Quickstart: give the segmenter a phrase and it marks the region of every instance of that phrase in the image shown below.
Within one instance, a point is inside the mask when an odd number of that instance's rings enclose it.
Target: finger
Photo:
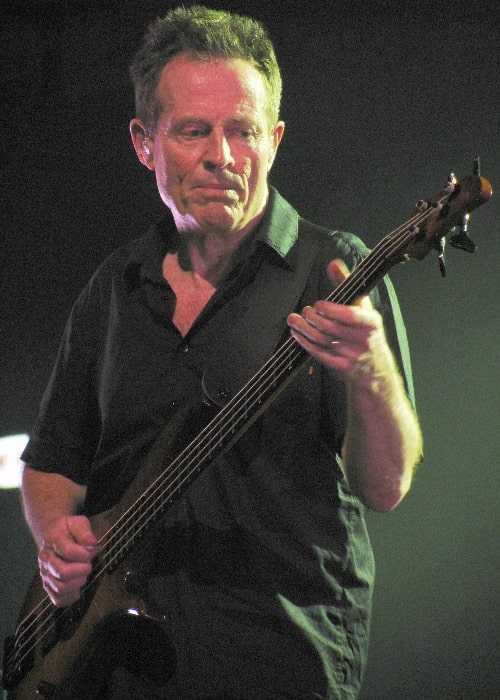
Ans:
[[[321,325],[325,325],[326,321],[320,318],[316,313],[312,307],[307,306],[302,310],[302,315],[296,314],[290,314],[288,318],[288,324],[295,338],[300,336],[307,340],[315,345],[321,345],[327,343],[329,339],[326,337],[320,328]]]
[[[72,588],[69,590],[64,590],[58,585],[45,578],[42,580],[44,589],[47,594],[54,605],[58,607],[65,607],[77,601],[81,595],[81,587]]]
[[[319,343],[309,339],[307,335],[302,334],[292,327],[291,332],[292,337],[313,357],[326,367],[332,371],[341,374],[346,373],[352,365],[353,361],[345,347],[341,342],[333,341]]]
[[[92,566],[91,562],[69,562],[62,558],[53,550],[46,547],[40,551],[38,558],[40,571],[42,575],[65,582],[70,582],[74,580],[85,580],[92,571]]]
[[[333,341],[340,341],[348,347],[352,346],[353,351],[365,351],[368,340],[371,334],[379,328],[379,315],[372,310],[367,310],[360,307],[344,306],[325,301],[318,301],[313,308],[305,307],[303,314],[304,321],[308,324],[309,332],[303,331],[310,339],[315,341],[319,344],[327,345]],[[294,319],[294,324],[298,330],[302,330],[299,319]]]
[[[81,588],[87,583],[91,570],[91,564],[69,564],[58,558],[54,552],[49,553],[45,551],[39,555],[39,568],[43,586],[53,603],[58,606],[65,606],[77,600],[80,596]]]

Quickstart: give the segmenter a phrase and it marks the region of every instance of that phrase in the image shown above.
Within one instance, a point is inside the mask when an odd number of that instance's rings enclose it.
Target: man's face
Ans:
[[[160,76],[156,95],[163,108],[154,133],[149,139],[144,126],[138,119],[131,122],[131,133],[139,159],[155,173],[160,196],[172,212],[179,231],[206,233],[245,232],[262,212],[268,197],[267,176],[273,162],[284,128],[281,122],[275,125],[269,123],[266,85],[260,73],[248,61],[219,59],[196,60],[182,53],[166,64]]]

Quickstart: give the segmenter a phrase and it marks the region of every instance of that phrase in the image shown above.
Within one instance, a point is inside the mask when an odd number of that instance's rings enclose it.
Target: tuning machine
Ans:
[[[462,220],[462,224],[458,233],[450,237],[449,241],[450,245],[454,247],[469,253],[473,253],[476,249],[476,245],[468,235],[468,224],[470,216],[469,213],[465,213]]]
[[[451,246],[469,253],[474,253],[476,249],[476,245],[472,239],[468,236],[468,226],[470,215],[467,211],[463,215],[461,224],[458,232],[449,238],[449,242]],[[438,259],[440,271],[442,276],[446,276],[446,271],[444,257],[445,238],[443,237],[437,241],[435,246],[438,252]],[[457,182],[453,174],[450,174],[447,181],[446,188],[451,194],[454,190]],[[480,177],[480,164],[479,155],[475,159],[473,169],[473,176]]]
[[[468,223],[470,216],[467,212],[463,216],[461,227],[458,233],[450,237],[449,242],[451,246],[469,253],[475,252],[476,248],[475,244],[468,235]],[[444,236],[436,242],[435,247],[438,253],[438,259],[439,269],[442,277],[446,277],[445,254],[445,246],[446,240]]]
[[[462,224],[458,233],[449,238],[450,245],[463,251],[471,253],[475,252],[476,248],[475,244],[468,235],[468,224],[470,216],[469,213],[465,213],[462,220]],[[480,175],[480,160],[479,155],[474,159],[473,171],[473,175],[479,177]]]

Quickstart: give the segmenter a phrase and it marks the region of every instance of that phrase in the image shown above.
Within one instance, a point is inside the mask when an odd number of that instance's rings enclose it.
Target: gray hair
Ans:
[[[221,10],[209,9],[199,4],[188,8],[179,7],[168,12],[165,17],[156,19],[150,26],[131,64],[130,72],[135,92],[136,117],[142,120],[148,130],[153,132],[161,110],[156,91],[161,71],[170,60],[181,53],[187,53],[197,60],[209,57],[246,60],[260,72],[264,79],[268,95],[268,115],[272,126],[278,121],[281,101],[282,80],[273,45],[264,27],[256,19]]]

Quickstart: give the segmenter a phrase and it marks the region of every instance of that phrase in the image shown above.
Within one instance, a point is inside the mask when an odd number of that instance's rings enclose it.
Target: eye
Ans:
[[[177,130],[176,131],[178,138],[180,138],[189,141],[198,139],[206,137],[209,133],[209,127],[205,125],[201,124],[187,124]]]
[[[181,136],[188,139],[194,139],[202,137],[206,135],[206,130],[205,130],[198,128],[188,128],[190,129],[185,129],[181,132]]]
[[[235,125],[230,131],[230,136],[244,141],[252,143],[256,142],[259,138],[259,134],[256,129],[250,126],[242,125]]]

